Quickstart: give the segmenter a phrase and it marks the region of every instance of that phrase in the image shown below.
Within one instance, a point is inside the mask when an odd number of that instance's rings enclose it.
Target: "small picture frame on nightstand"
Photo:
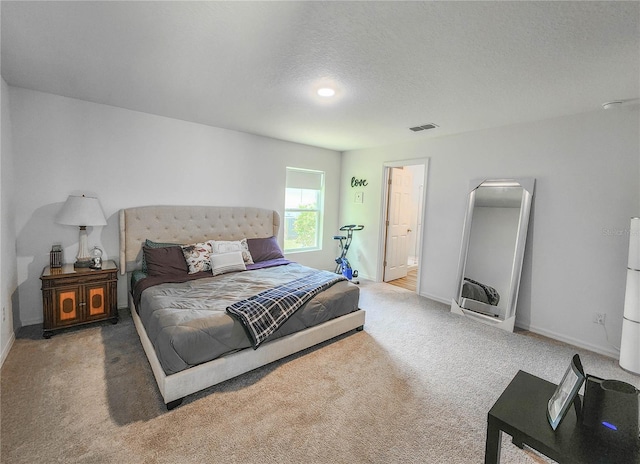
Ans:
[[[560,383],[552,396],[548,402],[547,415],[550,425],[555,431],[571,406],[575,403],[579,390],[585,380],[585,376],[579,355],[575,354]],[[581,415],[581,406],[576,403],[576,414]]]

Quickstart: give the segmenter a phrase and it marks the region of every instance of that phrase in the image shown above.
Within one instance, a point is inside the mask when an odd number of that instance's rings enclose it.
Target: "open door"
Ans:
[[[389,171],[389,181],[387,208],[385,251],[384,274],[383,280],[387,282],[407,276],[408,258],[408,235],[411,231],[410,226],[412,207],[412,196],[413,176],[410,170],[399,167],[392,167]]]

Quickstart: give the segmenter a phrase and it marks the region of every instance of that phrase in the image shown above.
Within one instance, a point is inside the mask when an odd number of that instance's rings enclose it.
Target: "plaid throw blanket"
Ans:
[[[236,303],[226,308],[227,312],[241,322],[245,328],[254,348],[255,349],[282,325],[286,322],[291,315],[313,297],[338,282],[346,279],[342,276],[328,271],[318,271],[309,275],[280,286],[262,292],[250,298]]]

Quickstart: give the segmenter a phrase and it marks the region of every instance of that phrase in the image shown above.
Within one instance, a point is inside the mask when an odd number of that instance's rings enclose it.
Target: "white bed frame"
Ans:
[[[238,240],[242,238],[266,238],[279,235],[280,217],[277,211],[255,208],[199,206],[145,206],[120,210],[120,266],[122,275],[141,268],[142,245],[147,238],[156,242],[191,243],[208,240]],[[129,291],[129,302],[134,323],[167,409],[172,409],[180,404],[185,396],[217,384],[355,329],[362,330],[365,320],[365,312],[361,310],[330,320],[324,323],[263,344],[257,351],[250,348],[235,352],[171,375],[165,374],[135,308],[132,296]]]

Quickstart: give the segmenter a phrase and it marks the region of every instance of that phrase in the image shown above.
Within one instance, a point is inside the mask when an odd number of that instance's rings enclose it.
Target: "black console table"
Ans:
[[[554,431],[549,424],[546,415],[547,404],[557,385],[520,370],[488,413],[485,455],[485,464],[497,464],[500,460],[501,439],[502,431],[510,435],[514,444],[522,448],[525,444],[559,463],[618,464],[640,464],[640,453],[638,443],[623,446],[602,440],[592,429],[585,427],[577,420],[575,408],[570,409],[558,428]]]

